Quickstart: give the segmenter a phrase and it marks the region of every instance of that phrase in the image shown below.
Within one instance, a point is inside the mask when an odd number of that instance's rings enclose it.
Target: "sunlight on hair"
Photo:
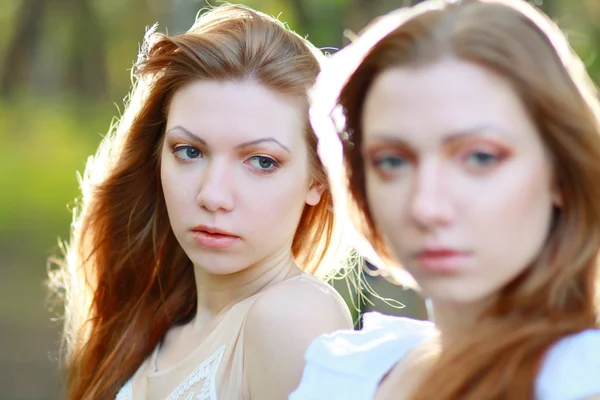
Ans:
[[[337,52],[323,63],[322,71],[310,93],[310,120],[319,141],[318,153],[327,172],[333,199],[334,209],[338,219],[342,221],[345,237],[361,256],[377,267],[376,271],[367,270],[363,265],[361,269],[373,276],[381,276],[395,284],[416,287],[414,280],[408,273],[392,260],[381,258],[352,222],[353,211],[348,196],[348,179],[343,162],[343,150],[342,141],[352,141],[352,132],[343,132],[345,123],[342,109],[337,104],[337,99],[342,88],[361,62],[372,46],[396,28],[400,22],[410,15],[404,8],[377,19],[360,37],[345,33],[356,38],[352,44]],[[381,299],[392,305],[393,299]],[[366,290],[376,295],[372,289]]]
[[[426,1],[410,8],[399,9],[375,20],[345,48],[328,59],[311,93],[311,120],[319,139],[319,154],[328,172],[336,212],[347,221],[355,221],[347,227],[357,250],[379,268],[375,273],[406,285],[410,278],[405,270],[388,258],[387,246],[370,213],[360,150],[362,129],[361,115],[364,99],[377,75],[387,68],[402,67],[419,68],[447,57],[454,57],[492,70],[510,83],[523,102],[551,158],[562,201],[554,210],[556,219],[543,246],[524,274],[503,287],[479,324],[444,354],[431,353],[436,363],[415,393],[415,399],[459,398],[480,399],[486,392],[509,398],[529,398],[540,365],[529,361],[539,359],[560,338],[585,329],[596,328],[600,320],[600,274],[598,269],[600,209],[598,205],[600,110],[596,88],[581,61],[555,22],[535,8],[533,1],[511,0]],[[406,227],[389,225],[388,231]],[[427,384],[432,377],[440,386]]]

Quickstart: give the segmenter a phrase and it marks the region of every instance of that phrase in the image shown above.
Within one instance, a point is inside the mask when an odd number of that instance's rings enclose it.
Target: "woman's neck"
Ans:
[[[492,303],[492,298],[474,303],[450,303],[441,301],[427,300],[430,317],[434,322],[440,334],[442,348],[450,345],[460,339],[470,334],[484,312],[489,308]]]
[[[197,294],[197,314],[193,326],[202,326],[204,321],[213,317],[234,304],[255,294],[274,283],[282,281],[289,277],[297,275],[302,272],[295,263],[290,251],[284,253],[280,253],[233,274],[221,275],[208,273],[201,266],[194,266]]]

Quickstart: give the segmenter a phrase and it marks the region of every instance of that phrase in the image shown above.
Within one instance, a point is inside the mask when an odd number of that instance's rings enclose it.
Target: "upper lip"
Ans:
[[[191,229],[194,232],[200,232],[198,231],[206,232],[212,234],[217,234],[236,237],[239,236],[232,233],[218,228],[205,225],[198,225]]]
[[[467,252],[454,249],[450,248],[437,247],[435,248],[426,248],[419,251],[415,253],[415,258],[432,257],[447,257],[467,255]]]

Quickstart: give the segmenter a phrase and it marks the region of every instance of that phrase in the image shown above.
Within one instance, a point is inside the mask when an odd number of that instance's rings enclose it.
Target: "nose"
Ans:
[[[200,188],[197,197],[197,201],[199,206],[212,213],[234,210],[234,198],[232,190],[233,186],[233,172],[227,165],[226,161],[213,159],[208,164],[203,172]]]
[[[444,166],[437,163],[431,163],[427,164],[423,163],[416,173],[410,207],[410,214],[411,218],[421,230],[430,231],[451,223],[454,216],[450,177],[448,172],[444,170]]]

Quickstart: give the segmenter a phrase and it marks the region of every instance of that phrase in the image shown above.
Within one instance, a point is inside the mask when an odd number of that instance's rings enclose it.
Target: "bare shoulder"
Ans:
[[[330,327],[334,330],[344,328],[352,328],[349,310],[341,297],[332,286],[315,278],[305,276],[298,279],[294,279],[282,282],[269,288],[257,299],[249,313],[247,323],[259,322],[263,328],[265,323],[272,325],[279,325],[283,329],[290,329],[289,324],[298,324],[305,330],[317,329],[326,330]]]
[[[259,296],[248,313],[244,332],[246,369],[251,398],[272,399],[286,398],[299,383],[304,365],[304,354],[312,341],[318,336],[338,330],[352,328],[350,313],[337,292],[330,286],[311,277],[303,277],[279,283],[269,288]]]
[[[248,344],[258,345],[265,350],[278,350],[278,347],[307,347],[313,339],[322,334],[328,333],[341,329],[352,329],[352,324],[349,310],[333,287],[312,277],[304,277],[282,282],[269,288],[262,293],[248,312],[245,329],[245,338]]]

